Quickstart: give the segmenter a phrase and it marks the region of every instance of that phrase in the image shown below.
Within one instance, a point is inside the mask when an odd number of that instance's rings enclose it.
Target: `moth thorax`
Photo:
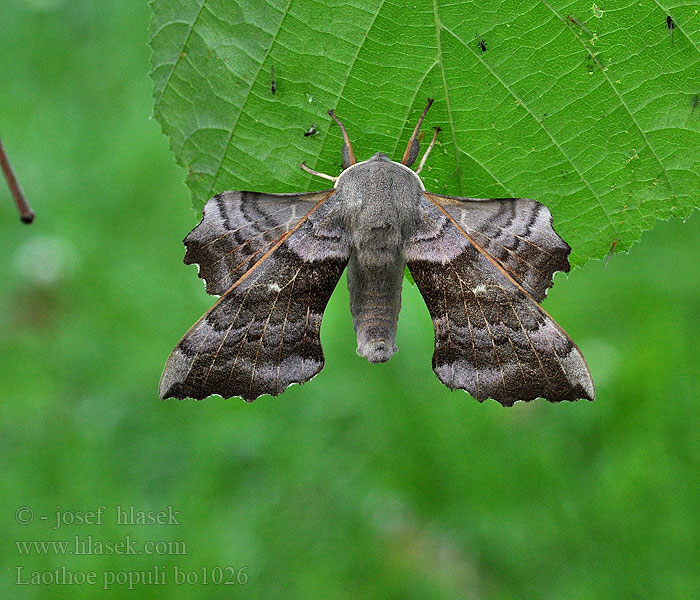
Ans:
[[[350,166],[342,171],[335,183],[334,188],[338,189],[339,185],[349,183],[354,187],[356,178],[359,172],[365,171],[368,177],[378,176],[382,173],[386,175],[397,170],[403,174],[405,171],[414,180],[420,191],[425,191],[425,187],[419,176],[410,168],[398,162],[392,161],[384,153],[377,153],[368,160],[360,162]],[[373,169],[367,169],[371,166],[376,167]]]

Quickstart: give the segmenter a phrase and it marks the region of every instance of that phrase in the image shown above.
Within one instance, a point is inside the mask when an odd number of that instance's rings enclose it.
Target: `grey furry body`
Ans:
[[[407,259],[405,249],[415,232],[418,223],[422,184],[418,176],[407,168],[392,161],[383,153],[377,153],[369,160],[352,166],[343,172],[336,185],[336,196],[350,244],[350,255],[347,274],[351,311],[358,344],[357,353],[373,363],[388,361],[397,350],[395,342],[397,324],[401,303],[401,289]]]

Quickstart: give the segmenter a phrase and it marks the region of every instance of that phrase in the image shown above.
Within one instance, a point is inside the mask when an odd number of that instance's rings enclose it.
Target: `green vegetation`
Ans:
[[[669,36],[666,10],[657,3],[632,3],[595,9],[587,0],[503,2],[493,5],[445,0],[418,0],[407,10],[384,0],[344,3],[274,0],[153,0],[152,36],[155,113],[180,163],[188,169],[188,183],[198,208],[220,189],[242,189],[272,192],[322,190],[325,183],[298,170],[300,160],[321,171],[337,174],[341,135],[326,113],[332,107],[347,125],[357,157],[364,159],[379,150],[399,159],[427,97],[436,98],[424,126],[430,140],[431,126],[444,130],[422,176],[430,191],[461,196],[537,198],[551,209],[559,232],[572,247],[572,264],[581,265],[590,257],[604,258],[613,242],[626,251],[657,218],[686,217],[700,204],[697,193],[700,164],[700,111],[697,107],[700,34],[693,5],[674,8],[674,39]],[[319,135],[306,139],[302,134],[313,123],[319,124]],[[270,90],[273,66],[277,93]]]
[[[541,400],[508,409],[445,389],[431,372],[432,334],[430,319],[416,288],[406,284],[398,341],[400,352],[387,364],[374,366],[354,355],[355,343],[343,280],[330,302],[322,333],[328,366],[314,381],[249,405],[238,400],[158,401],[157,382],[166,357],[183,332],[211,304],[193,268],[182,265],[182,238],[199,220],[159,125],[152,120],[148,8],[118,1],[11,0],[0,13],[0,134],[38,219],[33,226],[19,224],[4,184],[0,184],[0,321],[0,465],[2,596],[10,598],[372,598],[587,599],[700,597],[700,488],[695,484],[700,466],[700,328],[700,275],[697,252],[700,218],[657,223],[630,252],[559,275],[544,306],[581,345],[598,385],[596,402],[553,405]],[[115,542],[130,538],[137,553],[148,542],[185,542],[164,548],[168,554],[21,555],[16,542],[73,539]],[[96,571],[96,585],[16,585],[18,565],[25,581],[32,571]],[[246,566],[246,585],[176,584],[174,570],[202,572]],[[179,525],[117,525],[116,505],[144,511],[177,510]],[[161,568],[168,585],[102,588],[104,574],[150,572]],[[106,506],[101,525],[66,525],[54,531],[55,511],[94,511]],[[273,191],[282,191],[281,183],[301,159],[290,154]],[[17,508],[30,506],[35,516],[31,524],[19,524]],[[674,47],[683,39],[676,27]]]

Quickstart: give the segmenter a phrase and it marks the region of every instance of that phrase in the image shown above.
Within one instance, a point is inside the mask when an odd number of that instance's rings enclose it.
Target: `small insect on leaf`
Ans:
[[[318,133],[316,124],[312,124],[310,128],[303,134],[306,137],[314,136]]]
[[[486,52],[487,51],[487,47],[485,42],[482,37],[478,34],[477,33],[476,37],[480,48],[482,53]]]
[[[416,170],[412,169],[420,153],[420,128],[433,100],[428,100],[399,163],[380,151],[364,161],[357,161],[347,131],[332,109],[329,113],[343,132],[342,171],[337,177],[302,166],[305,171],[333,182],[333,187],[319,192],[279,194],[237,191],[225,191],[206,202],[201,223],[185,237],[185,263],[198,265],[208,293],[220,296],[213,306],[194,324],[172,351],[161,376],[160,398],[204,398],[210,395],[240,396],[249,402],[264,394],[279,395],[291,384],[307,382],[322,370],[324,362],[320,333],[324,310],[345,268],[358,354],[372,363],[387,362],[397,350],[396,334],[404,275],[408,268],[433,320],[435,339],[432,367],[439,380],[451,389],[464,389],[480,402],[490,397],[505,406],[542,397],[554,402],[594,398],[595,392],[590,372],[578,347],[540,306],[556,271],[568,271],[570,247],[554,232],[550,211],[537,201],[523,198],[483,199],[440,195],[427,191],[419,174],[441,130],[435,126],[433,137]]]
[[[604,267],[607,267],[609,261],[613,254],[615,254],[618,243],[618,238],[617,240],[616,238],[612,240],[610,248],[606,256],[604,263]]]
[[[673,36],[673,31],[676,27],[675,23],[670,15],[668,15],[666,19],[667,29],[668,29],[671,43],[672,46],[674,41]]]
[[[275,75],[275,70],[274,65],[271,65],[270,71],[271,83],[270,89],[272,94],[275,95],[277,90],[277,83]]]
[[[592,32],[580,21],[574,17],[568,14],[566,18],[569,23],[570,23],[580,28],[585,33],[589,36],[593,36]]]

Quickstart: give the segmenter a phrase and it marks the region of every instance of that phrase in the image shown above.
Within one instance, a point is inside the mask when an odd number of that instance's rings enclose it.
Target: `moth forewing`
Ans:
[[[214,305],[185,335],[172,352],[162,375],[160,397],[201,398],[216,394],[226,397],[239,396],[250,402],[262,394],[279,395],[289,384],[306,382],[322,369],[324,361],[320,340],[321,319],[330,295],[347,263],[349,255],[347,240],[338,223],[334,190],[308,194],[263,194],[252,192],[227,192],[212,199],[206,205],[202,222],[187,238],[187,261],[200,264],[199,274],[207,283],[207,292],[222,295]]]

